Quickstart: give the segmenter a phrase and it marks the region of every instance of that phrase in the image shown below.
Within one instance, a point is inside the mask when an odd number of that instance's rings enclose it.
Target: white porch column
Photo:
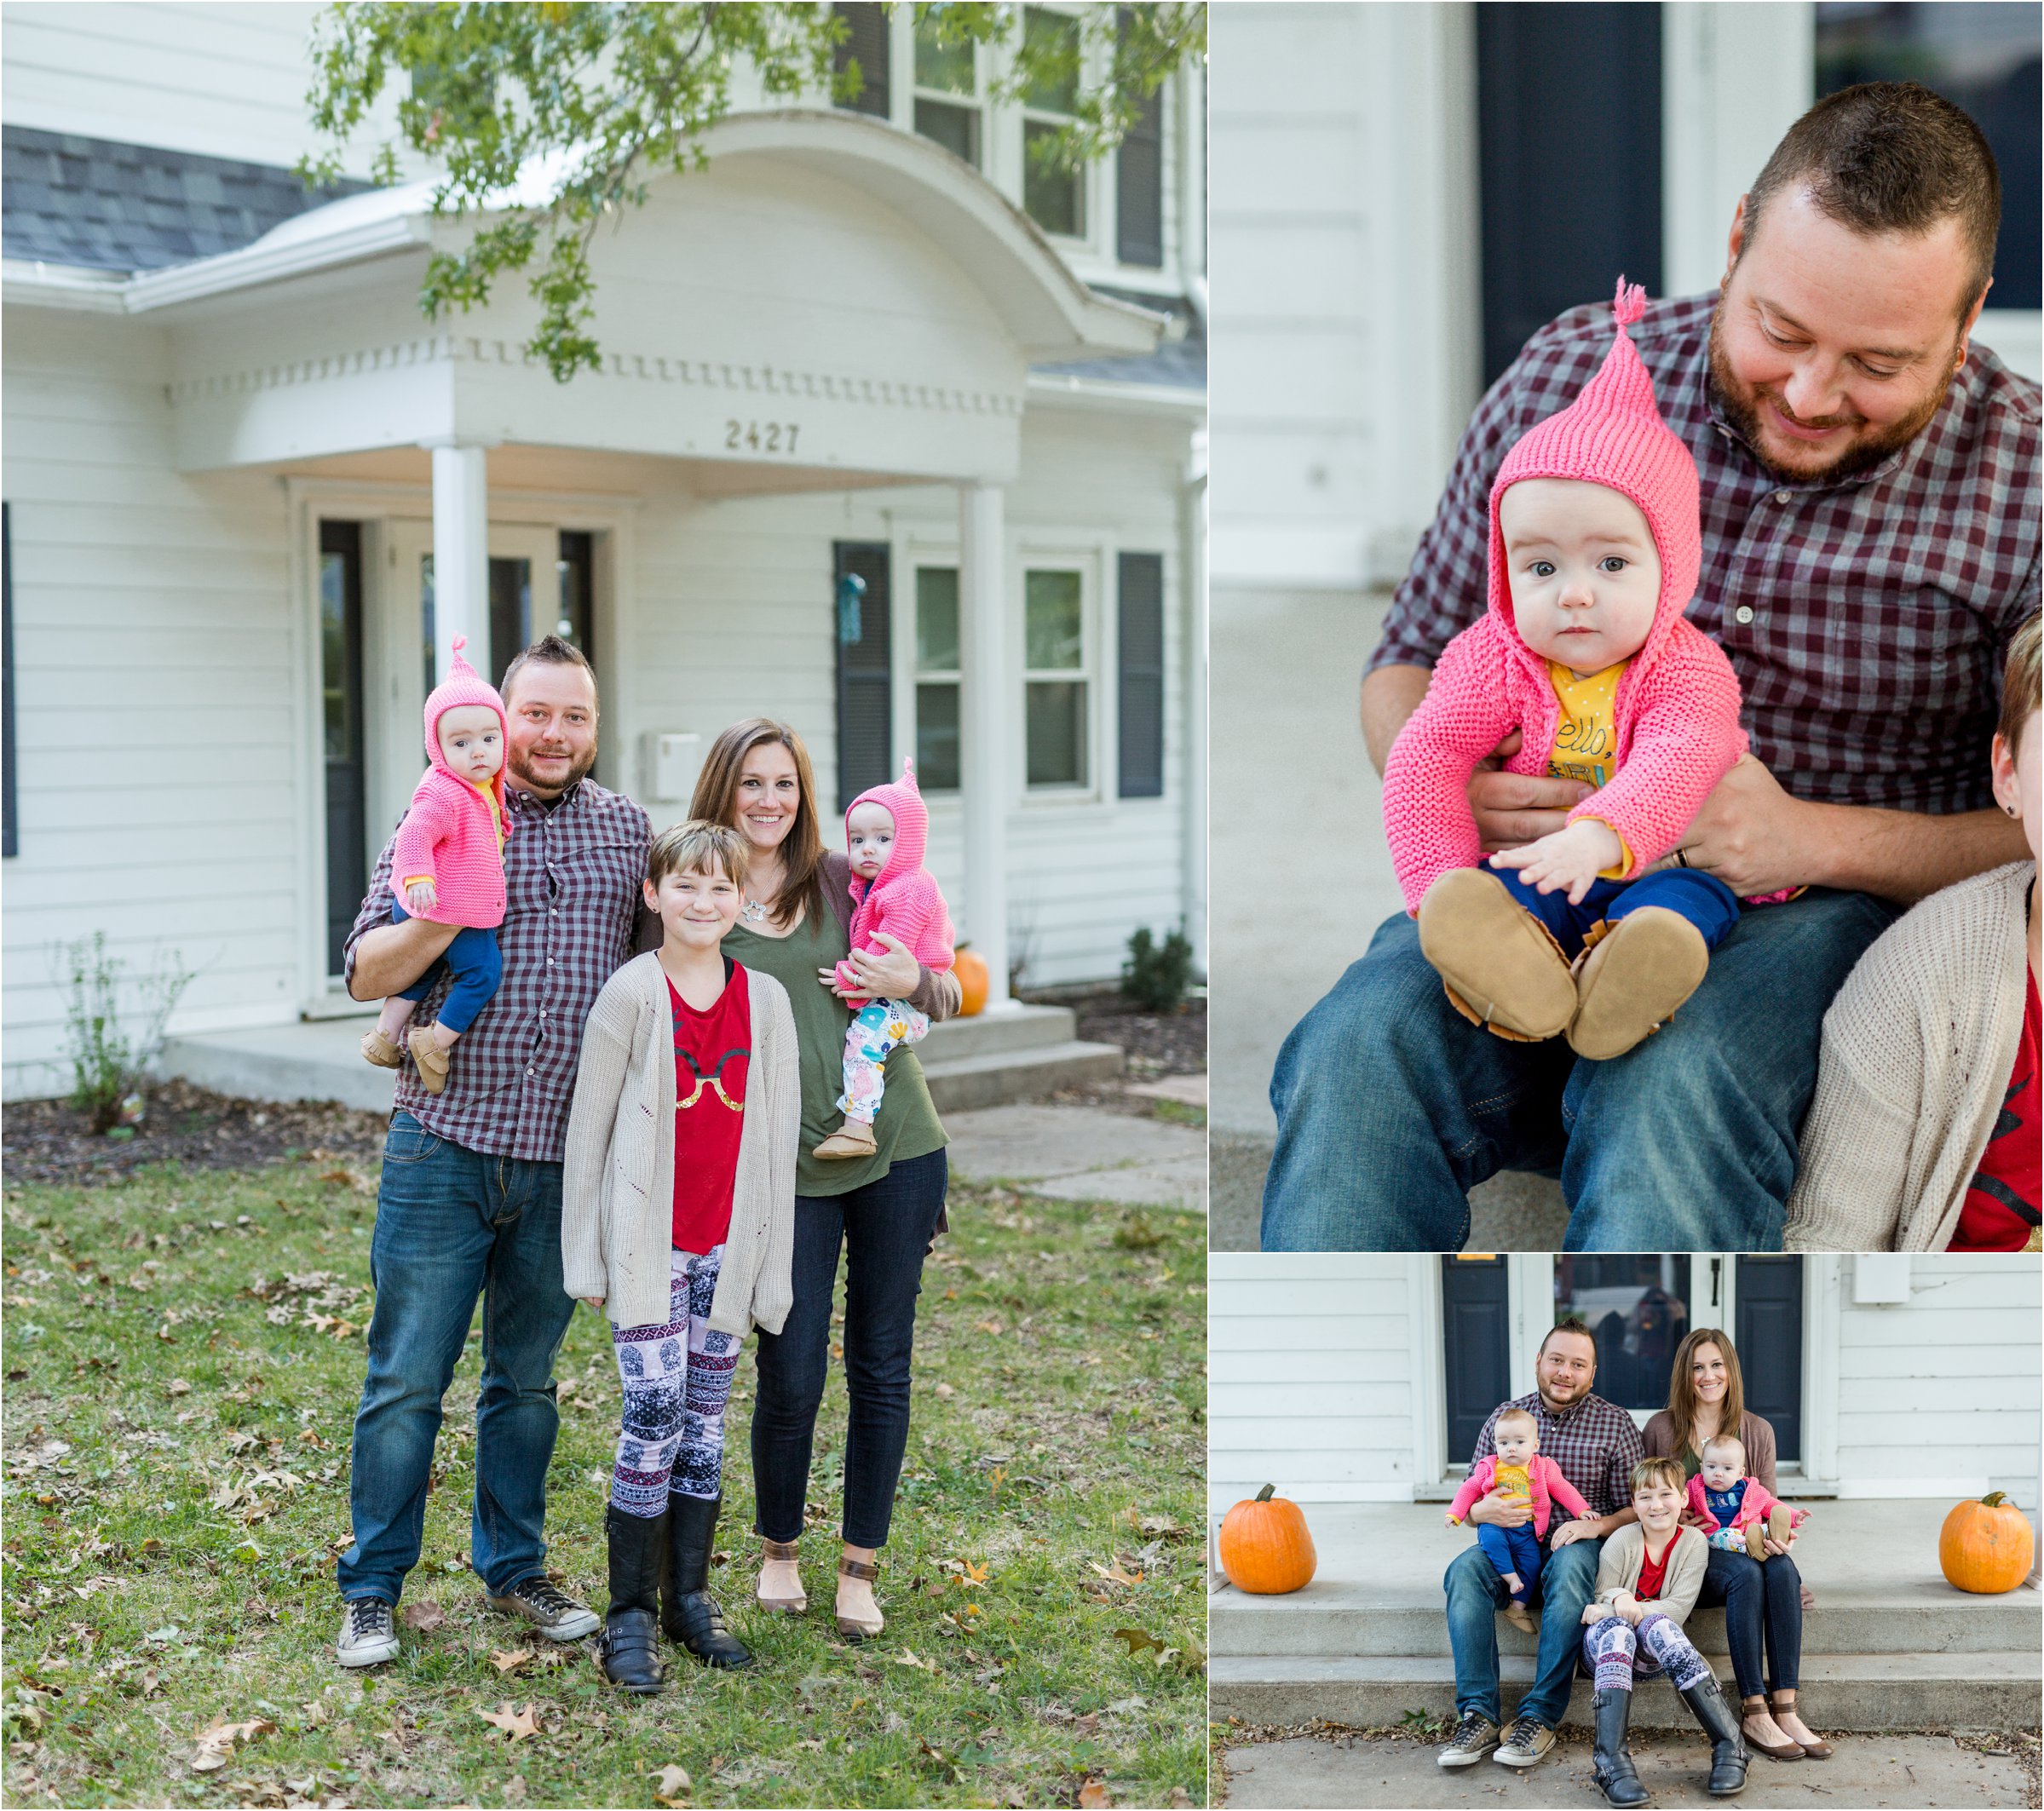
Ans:
[[[988,1013],[1013,1009],[1009,992],[1006,840],[1009,812],[1014,795],[1007,705],[1010,688],[1006,664],[1004,499],[1000,487],[987,482],[960,486],[961,789],[964,862],[964,892],[962,932],[988,964]]]
[[[463,655],[478,671],[490,676],[487,448],[480,444],[444,442],[431,445],[434,539],[435,672],[443,679],[448,671],[452,637],[465,635],[469,644]]]

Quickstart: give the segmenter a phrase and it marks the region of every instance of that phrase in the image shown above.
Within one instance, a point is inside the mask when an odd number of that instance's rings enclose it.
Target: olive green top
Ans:
[[[894,1162],[923,1156],[943,1147],[947,1141],[915,1052],[906,1045],[891,1051],[884,1066],[885,1092],[873,1128],[878,1148],[872,1158],[831,1161],[813,1157],[812,1148],[844,1122],[836,1103],[843,1090],[844,1046],[852,1014],[846,1005],[818,981],[818,971],[844,960],[849,952],[847,934],[832,913],[811,912],[786,938],[769,938],[738,923],[723,939],[723,951],[746,969],[774,977],[789,994],[795,1022],[801,1096],[800,1142],[795,1183],[799,1196],[824,1197],[843,1194],[885,1176]]]

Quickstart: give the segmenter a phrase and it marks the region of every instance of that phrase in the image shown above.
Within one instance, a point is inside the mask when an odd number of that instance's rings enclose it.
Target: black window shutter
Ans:
[[[1161,89],[1145,99],[1139,116],[1131,126],[1117,153],[1117,250],[1120,262],[1156,267],[1163,264]]]
[[[11,505],[0,504],[0,855],[13,857],[18,854],[18,830],[16,804],[15,698],[11,573]]]
[[[846,21],[849,32],[834,50],[834,69],[841,75],[853,60],[857,63],[863,84],[856,96],[838,105],[883,118],[890,117],[889,24],[885,9],[881,3],[867,3],[867,0],[847,0],[832,7],[833,15]]]
[[[1119,642],[1120,796],[1160,797],[1164,791],[1164,651],[1162,555],[1152,553],[1123,553],[1118,561]]]
[[[892,688],[890,615],[890,551],[887,543],[834,543],[835,566],[832,611],[838,672],[838,808],[841,813],[861,791],[893,778],[891,740]],[[864,581],[864,592],[854,612],[842,597],[847,576]]]

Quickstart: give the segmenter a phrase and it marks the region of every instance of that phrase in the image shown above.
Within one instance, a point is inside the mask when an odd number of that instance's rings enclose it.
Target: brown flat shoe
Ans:
[[[1565,1030],[1577,1009],[1577,991],[1567,959],[1545,925],[1517,902],[1496,875],[1477,869],[1460,869],[1444,873],[1429,888],[1416,917],[1422,951],[1443,980],[1452,1002],[1476,1023],[1513,1040],[1540,1040]]]
[[[1783,1714],[1796,1715],[1800,1722],[1796,1705],[1796,1695],[1794,1691],[1772,1693],[1768,1699],[1770,1710],[1778,1719]],[[1827,1760],[1833,1756],[1834,1751],[1832,1745],[1822,1740],[1805,1741],[1795,1739],[1804,1755],[1808,1758]],[[1790,1733],[1784,1728],[1783,1734]]]
[[[755,1590],[755,1601],[759,1608],[771,1614],[799,1615],[806,1613],[809,1602],[805,1593],[799,1590],[793,1597],[769,1597],[759,1587],[764,1581],[763,1571]],[[763,1561],[795,1562],[799,1559],[798,1544],[776,1542],[761,1538],[761,1552]]]
[[[1579,1055],[1606,1061],[1626,1053],[1661,1026],[1693,993],[1707,971],[1709,951],[1700,930],[1678,914],[1661,906],[1643,906],[1629,913],[1581,957],[1575,980],[1577,1007],[1567,1040]]]
[[[1537,1626],[1526,1606],[1515,1601],[1504,1610],[1505,1619],[1513,1626],[1529,1634],[1537,1633]]]
[[[399,1046],[383,1035],[380,1031],[372,1026],[360,1039],[360,1051],[365,1061],[376,1066],[394,1070],[401,1066],[401,1054]]]
[[[848,1617],[840,1611],[835,1617],[836,1625],[840,1635],[853,1641],[869,1640],[879,1635],[884,1627],[884,1619],[877,1611],[873,1619]],[[840,1558],[839,1572],[842,1577],[872,1582],[878,1578],[880,1568],[877,1564]]]
[[[1759,1742],[1743,1725],[1753,1716],[1771,1715],[1767,1701],[1763,1696],[1742,1699],[1741,1709],[1741,1736],[1748,1748],[1779,1762],[1798,1761],[1804,1757],[1804,1749],[1793,1740],[1779,1745]]]
[[[843,1126],[827,1136],[813,1149],[812,1155],[821,1159],[845,1159],[872,1156],[878,1149],[872,1124],[848,1118]]]
[[[449,1053],[440,1048],[428,1027],[414,1027],[408,1033],[407,1044],[418,1072],[421,1085],[428,1094],[438,1095],[445,1089],[450,1068]]]

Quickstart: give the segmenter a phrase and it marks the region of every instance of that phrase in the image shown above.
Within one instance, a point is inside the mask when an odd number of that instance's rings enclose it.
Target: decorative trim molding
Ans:
[[[895,378],[636,352],[611,353],[580,382],[619,379],[639,384],[677,384],[726,393],[936,412],[1020,418],[1026,405],[1023,392],[971,391]],[[335,381],[378,372],[442,363],[537,370],[541,364],[508,339],[446,333],[394,344],[175,381],[164,387],[172,406],[204,400]]]

